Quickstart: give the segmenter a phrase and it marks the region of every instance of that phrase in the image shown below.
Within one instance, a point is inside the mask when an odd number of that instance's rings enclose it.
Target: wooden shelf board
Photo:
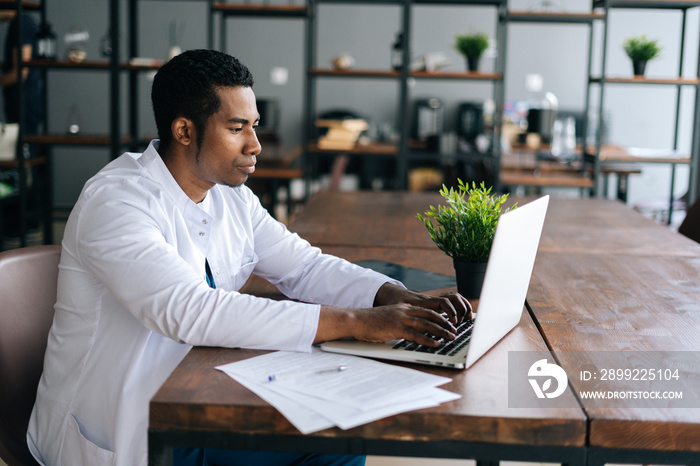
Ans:
[[[465,5],[465,0],[414,0],[414,4],[428,4],[432,5],[439,4],[448,4]],[[499,6],[506,3],[505,0],[470,0],[468,4],[471,5]]]
[[[679,164],[690,164],[690,157],[645,157],[630,155],[629,153],[624,147],[611,145],[606,145],[601,148],[599,156],[599,160],[606,162],[629,163],[656,163]],[[588,151],[590,154],[594,154],[594,149],[589,147]]]
[[[26,67],[43,68],[66,69],[108,70],[110,67],[110,62],[107,60],[88,60],[78,63],[65,60],[34,59],[23,63]],[[145,65],[125,63],[120,63],[119,68],[129,70],[156,70],[160,68],[161,63]]]
[[[685,9],[700,6],[700,1],[696,0],[610,0],[610,8],[650,9]],[[604,2],[602,0],[596,0],[595,5],[603,7]]]
[[[605,83],[618,84],[655,84],[678,85],[697,85],[700,81],[698,78],[684,78],[680,77],[664,78],[660,78],[640,76],[631,76],[626,77],[605,77]],[[601,83],[601,78],[599,77],[590,77],[590,83]]]
[[[22,4],[23,9],[28,10],[41,10],[41,3],[34,1],[23,1]],[[14,10],[16,6],[16,0],[0,0],[0,10],[5,10],[12,9]]]
[[[400,76],[400,72],[395,70],[388,70],[356,69],[341,70],[326,68],[320,68],[314,67],[309,70],[310,74],[318,76],[349,77],[391,78],[397,78]]]
[[[456,71],[415,71],[410,73],[410,76],[414,78],[427,78],[450,79],[484,80],[498,80],[502,79],[502,74],[495,72],[486,72]]]
[[[422,78],[435,79],[454,79],[477,80],[498,80],[502,79],[502,74],[494,72],[446,71],[414,71],[410,73],[410,77],[424,79]],[[396,70],[387,70],[357,69],[339,70],[327,68],[319,68],[315,67],[310,69],[310,74],[318,76],[349,77],[355,78],[359,77],[378,78],[400,78],[400,72]]]
[[[542,22],[565,23],[589,23],[595,20],[605,19],[605,14],[597,12],[582,12],[578,13],[566,12],[534,11],[508,11],[506,15],[506,20],[513,22]]]
[[[34,157],[27,159],[25,159],[24,164],[26,167],[30,167],[35,166],[46,164],[48,161],[48,157],[44,156],[37,156],[39,157]],[[11,160],[9,161],[0,161],[0,169],[9,169],[18,167],[18,164],[16,160]]]
[[[101,135],[80,135],[57,134],[53,135],[27,135],[24,137],[24,141],[31,144],[52,145],[74,145],[97,146],[107,146],[111,144],[111,139],[109,136]],[[120,143],[123,144],[127,144],[133,141],[132,136],[121,136]]]
[[[531,170],[502,169],[499,176],[502,184],[512,186],[516,186],[520,185],[527,186],[569,187],[586,188],[592,188],[594,184],[592,179],[585,176],[579,172],[553,172],[537,173]]]
[[[212,10],[222,12],[225,14],[247,16],[267,16],[290,17],[305,17],[307,14],[307,7],[302,5],[280,5],[258,4],[247,4],[219,2],[212,3]]]
[[[316,153],[323,153],[332,154],[336,153],[347,154],[356,154],[360,155],[364,154],[387,155],[395,155],[399,152],[397,146],[392,144],[380,144],[382,143],[363,145],[357,144],[353,149],[345,150],[334,150],[320,149],[316,143],[312,143],[308,145],[308,151]]]

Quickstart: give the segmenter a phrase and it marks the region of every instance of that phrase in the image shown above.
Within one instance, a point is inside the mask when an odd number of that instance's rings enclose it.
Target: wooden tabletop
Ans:
[[[573,379],[565,395],[575,408],[508,408],[507,398],[508,351],[553,351],[558,363],[571,372],[584,354],[598,368],[613,363],[604,353],[645,352],[651,360],[660,351],[698,352],[700,345],[697,335],[700,321],[700,246],[665,227],[656,224],[617,201],[551,199],[527,300],[528,309],[517,328],[467,371],[423,367],[428,371],[454,378],[445,388],[463,394],[462,399],[436,407],[402,414],[344,431],[334,428],[302,437],[275,409],[212,367],[255,355],[261,352],[229,349],[195,348],[152,399],[150,413],[151,433],[190,434],[200,432],[248,435],[245,445],[256,447],[271,436],[321,448],[325,444],[312,442],[334,440],[358,453],[392,454],[382,442],[406,441],[404,454],[441,456],[430,448],[443,440],[456,441],[455,445],[486,445],[496,456],[509,447],[541,446],[566,448],[586,446],[588,452],[611,451],[657,453],[700,452],[700,410],[668,407],[644,407],[634,400],[625,400],[605,409],[579,396],[580,383]],[[434,246],[415,214],[443,201],[437,193],[326,193],[314,196],[290,228],[326,252],[352,260],[378,259],[449,275],[453,274],[451,259]],[[700,362],[683,369],[683,378],[700,382]],[[529,199],[509,199],[524,204]]]
[[[395,440],[405,442],[482,442],[511,445],[576,447],[585,445],[585,417],[579,408],[544,409],[540,408],[508,408],[507,381],[508,351],[527,351],[546,350],[537,329],[525,312],[521,323],[503,340],[468,371],[421,367],[425,371],[454,379],[440,388],[462,394],[461,399],[435,407],[405,413],[347,430],[333,428],[303,436],[274,408],[226,375],[215,370],[215,366],[263,354],[259,351],[236,349],[194,348],[151,400],[149,428],[162,431],[187,432],[192,431],[296,437],[301,443],[307,438],[352,438],[356,444],[368,442],[362,451],[372,453],[369,445],[372,440]],[[573,392],[568,392],[565,396],[573,398]]]
[[[656,361],[658,352],[699,352],[700,342],[697,335],[700,324],[700,257],[662,255],[656,256],[625,254],[547,253],[539,253],[528,295],[527,301],[550,348],[562,355],[561,365],[573,367],[581,351],[594,367],[616,369],[620,365],[611,357],[623,352],[648,352],[649,368],[672,367],[670,362]],[[700,410],[673,408],[673,402],[663,403],[663,407],[651,407],[640,399],[617,400],[606,408],[599,408],[597,403],[582,398],[581,402],[589,417],[590,431],[589,445],[600,447],[700,451]],[[683,368],[681,387],[689,381],[694,387],[700,387],[700,360],[694,365]],[[576,387],[577,381],[574,377],[570,382]]]
[[[290,225],[290,230],[297,232],[300,236],[316,246],[337,246],[370,247],[378,246],[383,248],[406,247],[434,249],[435,247],[422,223],[416,218],[417,213],[423,213],[432,205],[444,204],[443,198],[437,193],[376,192],[335,192],[327,191],[311,198],[302,211]]]
[[[416,214],[425,212],[431,205],[445,205],[444,199],[438,193],[358,192],[324,192],[311,198],[303,210],[290,225],[290,229],[318,247],[332,246],[430,249],[436,248],[422,223],[416,218]],[[653,255],[700,255],[700,245],[659,224],[654,223],[621,202],[601,199],[571,199],[551,198],[539,251],[600,253],[605,254],[610,252]],[[507,205],[517,204],[522,205],[534,199],[510,197]]]
[[[265,442],[265,437],[293,439],[315,449],[323,439],[348,439],[357,453],[382,454],[384,442],[401,442],[421,448],[435,456],[443,456],[433,445],[457,442],[458,448],[466,448],[465,442],[508,445],[529,448],[540,446],[574,449],[585,446],[586,432],[585,416],[578,406],[572,391],[565,392],[570,407],[552,409],[540,407],[508,408],[508,352],[513,351],[548,351],[528,312],[524,312],[520,324],[468,371],[407,364],[409,367],[452,378],[452,382],[441,388],[461,394],[463,398],[436,407],[408,412],[357,427],[346,431],[334,428],[303,436],[274,408],[229,377],[215,370],[215,366],[259,355],[261,351],[213,348],[194,348],[151,400],[149,428],[157,432],[216,432],[218,436],[254,434],[258,442]],[[375,259],[389,260],[410,267],[419,267],[437,272],[445,270],[445,255],[439,251],[422,249],[413,251],[378,247],[367,248],[329,247],[326,252],[352,260]],[[403,451],[397,450],[392,454],[401,455]]]

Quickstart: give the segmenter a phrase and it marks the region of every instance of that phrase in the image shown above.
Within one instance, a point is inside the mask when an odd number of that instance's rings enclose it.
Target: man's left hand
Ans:
[[[389,283],[385,283],[378,291],[375,298],[374,306],[386,305],[404,303],[445,313],[452,324],[457,324],[466,318],[472,319],[472,307],[468,300],[455,291],[438,297],[412,291],[406,289],[400,286]]]

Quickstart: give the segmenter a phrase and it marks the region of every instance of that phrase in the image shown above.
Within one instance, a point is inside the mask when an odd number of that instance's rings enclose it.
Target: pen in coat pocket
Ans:
[[[339,365],[320,369],[299,371],[295,371],[285,372],[278,374],[272,374],[267,377],[267,381],[271,382],[282,379],[298,377],[308,375],[312,375],[328,373],[337,372],[343,371],[348,369],[348,366],[344,365]]]

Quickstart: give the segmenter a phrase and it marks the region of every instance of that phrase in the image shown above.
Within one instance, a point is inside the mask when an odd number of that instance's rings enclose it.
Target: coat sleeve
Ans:
[[[74,251],[65,251],[76,255],[77,262],[90,279],[99,282],[109,296],[104,298],[114,300],[146,327],[176,341],[192,345],[309,351],[317,329],[320,306],[289,301],[279,302],[207,286],[202,276],[178,251],[171,238],[166,239],[163,223],[168,214],[157,201],[135,197],[131,198],[120,191],[104,187],[91,195],[85,195],[80,206],[74,234],[78,239]]]
[[[377,272],[358,266],[340,258],[325,254],[318,248],[314,247],[271,217],[261,206],[254,195],[250,204],[254,230],[255,248],[259,261],[256,267],[256,273],[277,286],[286,296],[300,301],[345,307],[365,308],[372,307],[377,292],[383,284],[389,282],[401,285],[401,283]]]

